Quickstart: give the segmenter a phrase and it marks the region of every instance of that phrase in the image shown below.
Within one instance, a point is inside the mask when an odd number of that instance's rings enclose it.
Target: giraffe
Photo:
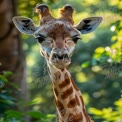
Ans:
[[[72,78],[70,73],[67,68],[68,66],[71,62],[71,58],[76,45],[78,40],[80,39],[80,34],[86,34],[91,32],[95,30],[101,22],[102,21],[102,17],[89,17],[82,20],[76,25],[74,25],[73,16],[74,8],[69,4],[64,5],[60,10],[60,16],[57,18],[53,17],[48,6],[44,4],[37,4],[35,8],[35,11],[38,15],[40,20],[39,23],[41,25],[37,26],[35,25],[32,19],[25,17],[17,16],[13,17],[13,21],[15,25],[19,31],[25,34],[32,35],[37,39],[37,43],[39,44],[40,48],[40,52],[41,54],[46,60],[48,68],[48,72],[52,83],[53,93],[54,91],[54,99],[56,106],[58,114],[59,122],[93,122],[93,121],[87,113],[85,108],[83,99],[82,95],[80,91],[75,84]]]

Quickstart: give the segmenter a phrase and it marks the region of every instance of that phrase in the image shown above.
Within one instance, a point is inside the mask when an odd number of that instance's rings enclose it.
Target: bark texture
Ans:
[[[10,82],[13,82],[17,84],[20,89],[20,91],[15,90],[15,92],[13,89],[13,94],[18,100],[22,98],[23,99],[26,101],[28,100],[27,88],[26,79],[26,67],[24,54],[22,48],[22,40],[20,40],[20,35],[19,33],[14,26],[12,21],[12,17],[16,15],[17,10],[16,9],[17,5],[16,4],[17,0],[0,0],[0,73],[2,73],[4,71],[11,71],[13,72],[13,76],[10,78]]]

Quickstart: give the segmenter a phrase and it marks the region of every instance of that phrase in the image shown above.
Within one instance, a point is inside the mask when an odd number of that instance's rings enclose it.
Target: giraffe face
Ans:
[[[40,4],[36,6],[36,11],[41,19],[40,22],[40,26],[35,26],[35,25],[32,19],[24,17],[13,17],[13,21],[15,25],[19,31],[25,34],[29,34],[34,36],[38,41],[37,41],[40,46],[41,51],[40,51],[43,56],[47,59],[48,63],[60,69],[67,67],[70,63],[71,61],[71,57],[75,47],[75,45],[80,38],[80,34],[86,34],[95,30],[101,22],[102,21],[102,17],[92,17],[86,18],[80,21],[77,25],[73,25],[74,23],[73,19],[72,18],[73,11],[74,9],[69,5],[65,5],[60,11],[61,16],[59,18],[55,18],[51,16],[48,6],[41,4]]]
[[[49,63],[56,67],[61,69],[66,67],[70,64],[71,60],[71,57],[75,47],[76,42],[80,39],[80,32],[76,29],[69,23],[65,21],[57,20],[53,20],[49,22],[48,25],[44,25],[37,30],[34,34],[34,37],[37,38],[38,41],[37,41],[40,46],[40,51],[43,57],[44,56],[49,62]]]

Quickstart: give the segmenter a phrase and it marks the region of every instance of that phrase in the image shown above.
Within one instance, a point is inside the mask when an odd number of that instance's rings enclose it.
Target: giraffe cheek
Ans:
[[[40,54],[44,57],[44,54],[42,50],[40,50]]]
[[[40,54],[44,57],[48,59],[49,59],[49,56],[48,51],[47,53],[44,49],[40,49]]]
[[[75,48],[76,47],[73,47],[69,48],[69,53],[72,54]]]

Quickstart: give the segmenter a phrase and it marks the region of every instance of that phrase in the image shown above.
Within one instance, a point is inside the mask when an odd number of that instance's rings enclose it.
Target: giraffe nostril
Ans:
[[[68,59],[68,54],[64,54],[64,58]]]
[[[53,54],[52,59],[56,59],[57,58],[57,54]]]
[[[58,59],[62,60],[64,57],[63,55],[59,56],[60,55],[57,55]]]

